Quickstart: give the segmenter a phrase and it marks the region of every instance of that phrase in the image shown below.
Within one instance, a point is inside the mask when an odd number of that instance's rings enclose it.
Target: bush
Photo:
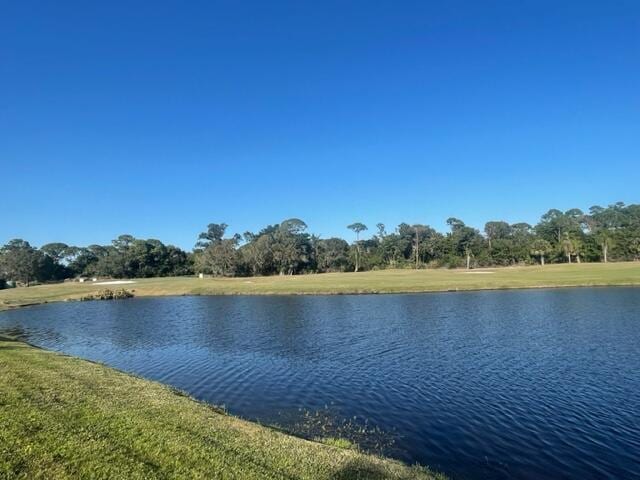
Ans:
[[[90,294],[80,298],[81,301],[100,300],[107,300],[122,299],[131,298],[134,296],[133,293],[124,289],[120,289],[115,291],[109,289],[101,290],[95,294]]]

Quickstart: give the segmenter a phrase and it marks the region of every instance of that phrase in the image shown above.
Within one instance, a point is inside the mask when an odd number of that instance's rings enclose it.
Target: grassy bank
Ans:
[[[396,462],[332,446],[300,439],[225,414],[159,384],[130,376],[101,365],[35,348],[20,342],[0,337],[0,478],[117,478],[126,479],[149,478],[302,479],[354,479],[358,478],[425,479],[440,478],[422,469],[408,467]]]
[[[132,284],[121,286],[134,291],[136,296],[237,294],[335,294],[358,293],[389,293],[493,289],[580,286],[640,285],[640,263],[636,262],[597,264],[550,265],[543,267],[525,267],[472,270],[390,270],[356,273],[335,273],[311,275],[240,278],[210,278],[200,279],[192,277],[141,279]],[[79,298],[105,288],[120,288],[120,286],[99,286],[92,283],[69,283],[4,290],[0,291],[0,310],[18,306]]]

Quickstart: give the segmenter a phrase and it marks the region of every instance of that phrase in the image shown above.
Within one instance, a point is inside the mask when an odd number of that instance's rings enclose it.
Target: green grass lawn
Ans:
[[[178,295],[193,294],[197,295],[220,294],[310,294],[387,293],[542,287],[624,285],[640,285],[640,262],[602,264],[574,264],[548,265],[544,267],[523,267],[464,270],[432,269],[426,270],[386,270],[356,273],[337,273],[291,276],[279,276],[244,278],[202,278],[188,277],[142,279],[121,287],[136,291],[135,296]],[[25,288],[11,289],[0,291],[0,310],[17,306],[78,298],[105,288],[121,288],[117,286],[101,286],[85,283],[68,282],[63,284],[47,285]]]
[[[303,440],[220,412],[160,384],[131,376],[98,364],[32,347],[23,343],[0,337],[0,478],[48,479],[79,478],[130,479],[155,478],[214,479],[423,479],[444,478],[417,467],[409,467],[397,462],[330,445]]]

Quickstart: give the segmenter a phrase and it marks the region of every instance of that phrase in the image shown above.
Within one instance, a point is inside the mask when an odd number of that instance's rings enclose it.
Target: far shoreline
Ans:
[[[354,273],[330,273],[289,276],[226,278],[160,277],[145,279],[127,279],[134,283],[107,285],[102,285],[91,282],[70,282],[0,290],[0,311],[67,301],[79,301],[81,297],[95,293],[106,288],[123,288],[133,293],[136,298],[179,296],[306,296],[415,294],[432,293],[449,293],[511,290],[604,287],[631,287],[640,286],[640,262],[622,262],[602,264],[584,264],[489,268],[477,271],[494,273],[491,275],[464,275],[467,270],[428,270],[383,270]]]

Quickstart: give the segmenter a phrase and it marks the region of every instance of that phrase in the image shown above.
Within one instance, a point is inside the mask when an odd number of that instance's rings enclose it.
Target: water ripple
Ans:
[[[640,479],[640,289],[614,288],[414,295],[289,297],[183,297],[58,304],[0,313],[0,330],[48,348],[103,362],[180,388],[203,400],[228,407],[229,412],[311,435],[319,425],[324,433],[349,436],[367,448],[385,447],[387,453],[408,462],[424,463],[458,478],[589,479]],[[301,416],[314,419],[310,425],[301,421]]]

